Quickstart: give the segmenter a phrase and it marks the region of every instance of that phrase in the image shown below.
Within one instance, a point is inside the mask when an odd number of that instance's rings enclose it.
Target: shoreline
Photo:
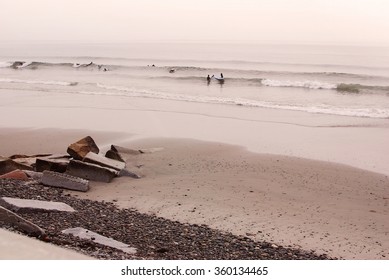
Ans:
[[[3,99],[2,114],[6,116],[12,116],[12,123],[6,118],[0,118],[0,129],[11,128],[22,129],[26,128],[43,129],[52,128],[70,130],[86,130],[110,134],[117,133],[123,134],[122,141],[147,138],[183,138],[242,146],[253,152],[264,154],[282,155],[344,164],[379,173],[389,175],[389,158],[385,156],[389,151],[386,141],[389,137],[389,120],[338,116],[334,115],[316,114],[293,111],[225,105],[184,102],[157,99],[129,97],[95,96],[57,93],[45,93],[34,91],[0,90]]]

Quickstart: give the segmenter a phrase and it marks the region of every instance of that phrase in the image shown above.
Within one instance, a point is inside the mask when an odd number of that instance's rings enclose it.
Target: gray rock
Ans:
[[[118,172],[117,170],[112,169],[94,164],[80,161],[76,160],[71,160],[68,166],[66,173],[70,175],[94,181],[106,182],[110,182],[113,178],[117,176]]]
[[[86,192],[89,188],[89,181],[76,177],[72,176],[68,174],[58,173],[50,171],[44,171],[43,174],[42,178],[41,183],[48,186],[58,187],[73,190]]]
[[[61,202],[45,201],[26,199],[13,198],[9,197],[2,197],[0,200],[0,205],[14,212],[49,212],[53,211],[64,212],[75,212],[75,210],[70,206],[66,204]]]
[[[123,162],[104,157],[104,156],[90,152],[84,157],[83,161],[99,165],[103,167],[107,167],[113,169],[118,170],[118,171],[124,168],[125,168],[125,163]]]
[[[78,237],[82,239],[90,240],[96,243],[113,248],[120,250],[126,253],[133,254],[137,253],[136,252],[136,248],[131,247],[128,245],[110,238],[103,236],[89,230],[80,227],[74,228],[63,230],[62,233],[66,234],[70,234]]]
[[[38,237],[42,237],[46,236],[45,231],[38,226],[32,223],[9,210],[1,206],[0,207],[0,226],[6,225],[7,226],[11,226],[21,231],[34,236]]]
[[[68,146],[67,153],[75,159],[82,160],[85,156],[87,153],[92,152],[97,154],[99,153],[99,149],[95,142],[94,141],[90,136],[88,136]]]

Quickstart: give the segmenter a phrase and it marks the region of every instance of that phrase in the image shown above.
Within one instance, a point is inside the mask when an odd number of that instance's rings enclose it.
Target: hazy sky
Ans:
[[[305,43],[356,43],[389,45],[389,0],[213,0],[209,1],[201,0],[0,0],[0,41],[27,40],[66,40],[99,41],[103,42],[112,41],[250,41]]]

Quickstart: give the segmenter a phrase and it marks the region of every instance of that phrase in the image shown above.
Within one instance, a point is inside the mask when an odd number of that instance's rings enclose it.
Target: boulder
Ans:
[[[47,186],[50,186],[62,188],[73,190],[86,192],[89,188],[89,181],[76,177],[72,176],[68,174],[52,172],[53,171],[43,171],[43,175],[41,181],[41,183]]]
[[[137,252],[136,248],[130,246],[124,243],[115,240],[111,238],[106,237],[89,230],[79,227],[76,228],[72,228],[61,231],[65,234],[70,234],[79,238],[87,240],[92,241],[95,243],[120,250],[126,253],[133,254]]]
[[[97,154],[99,153],[99,149],[95,142],[94,141],[90,136],[88,136],[68,146],[67,153],[75,159],[81,160],[90,152],[96,153]]]
[[[9,179],[24,180],[28,180],[28,177],[25,172],[22,171],[18,169],[13,171],[12,171],[8,173],[4,174],[0,176],[0,179]]]
[[[43,212],[75,212],[75,210],[70,206],[66,204],[61,202],[45,201],[26,199],[13,198],[9,197],[0,197],[0,205],[14,212],[20,213]]]
[[[107,167],[113,169],[118,170],[118,171],[124,168],[125,168],[125,163],[121,161],[116,160],[105,157],[99,154],[97,154],[90,152],[84,157],[83,161],[86,162],[95,164],[99,165],[103,167]]]
[[[106,183],[110,182],[113,178],[117,176],[118,172],[117,170],[112,169],[95,164],[85,162],[76,160],[71,160],[67,168],[66,173],[70,175],[94,181],[106,182]]]
[[[0,226],[11,226],[21,231],[34,236],[39,237],[44,237],[46,236],[45,231],[38,226],[32,223],[9,210],[1,206],[0,207]]]

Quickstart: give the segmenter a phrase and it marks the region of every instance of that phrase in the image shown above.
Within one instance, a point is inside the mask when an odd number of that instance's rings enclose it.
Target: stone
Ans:
[[[94,164],[76,160],[71,160],[67,168],[67,174],[86,179],[88,180],[104,182],[108,183],[115,177],[116,177],[119,171],[112,169],[104,167]]]
[[[53,171],[57,172],[62,173],[66,172],[67,166],[68,165],[70,160],[67,158],[49,159],[51,158],[37,158],[36,160],[35,171],[39,172],[43,172],[45,170]]]
[[[87,153],[92,152],[97,154],[99,153],[99,149],[95,142],[94,141],[90,136],[88,136],[68,146],[67,153],[75,159],[80,160],[82,160],[85,156]]]
[[[113,169],[118,170],[118,171],[124,168],[125,168],[125,163],[121,161],[119,161],[105,157],[99,154],[97,154],[90,152],[84,157],[83,161],[95,164]]]
[[[12,171],[8,173],[4,174],[0,176],[0,179],[9,179],[24,180],[28,180],[28,177],[25,172],[22,171],[18,169],[13,171]]]
[[[37,237],[41,237],[42,238],[46,236],[46,235],[45,231],[38,226],[32,223],[16,214],[9,210],[1,206],[0,207],[0,226],[11,226],[17,229],[18,230]]]
[[[34,169],[30,166],[16,162],[14,160],[7,158],[0,158],[0,175],[2,175],[18,169],[23,170],[32,170]]]
[[[111,238],[106,237],[91,231],[80,227],[76,227],[78,228],[74,228],[63,230],[62,233],[67,234],[68,234],[79,237],[79,238],[89,240],[94,242],[95,243],[99,244],[120,250],[126,253],[132,254],[136,254],[137,249],[126,244],[115,240]]]
[[[14,212],[18,213],[29,212],[27,213],[38,212],[50,212],[54,211],[61,212],[75,212],[75,210],[70,206],[62,202],[44,201],[28,199],[23,199],[7,197],[0,197],[0,205]]]
[[[43,171],[43,175],[41,181],[41,183],[47,186],[50,186],[63,188],[73,190],[86,192],[89,188],[89,181],[76,177],[72,176],[68,174],[61,173],[57,173],[52,171]]]

